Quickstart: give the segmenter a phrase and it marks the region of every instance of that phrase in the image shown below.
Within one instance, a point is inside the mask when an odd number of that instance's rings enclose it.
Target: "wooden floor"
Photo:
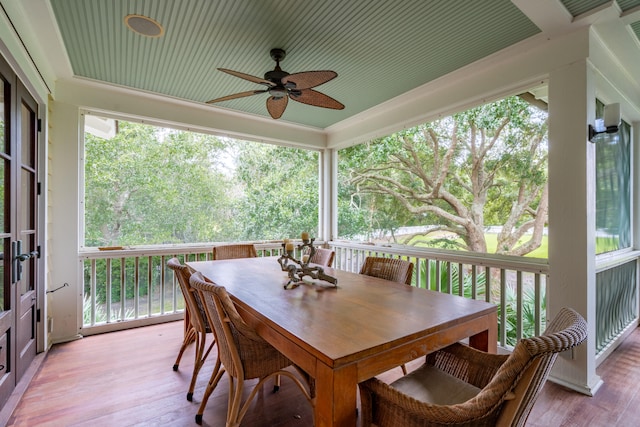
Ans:
[[[182,336],[182,322],[173,322],[165,324],[88,337],[77,341],[54,346],[17,407],[8,425],[19,426],[196,426],[194,417],[215,359],[211,355],[200,375],[193,402],[186,401],[186,397],[193,361],[193,345],[186,351],[178,372],[173,372],[172,368]],[[529,419],[528,426],[640,426],[640,330],[636,330],[615,353],[597,369],[605,383],[594,397],[590,398],[548,382]],[[256,427],[295,426],[312,426],[312,411],[296,387],[283,378],[280,392],[272,394],[269,385],[265,387],[243,421],[242,425]],[[227,382],[225,378],[211,396],[203,418],[203,426],[224,426],[227,402]],[[401,373],[399,369],[384,375],[386,381]]]

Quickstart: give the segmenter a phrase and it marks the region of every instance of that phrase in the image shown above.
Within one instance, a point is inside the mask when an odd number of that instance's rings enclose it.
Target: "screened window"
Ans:
[[[84,245],[88,247],[268,240],[299,236],[302,230],[317,236],[318,220],[318,152],[218,137],[211,135],[86,114],[85,118],[84,213]]]
[[[547,184],[547,113],[544,109],[529,103],[530,95],[507,98],[395,133],[339,152],[339,186],[338,229],[340,237],[384,243],[388,242],[408,245],[547,258],[547,237],[546,232],[548,197]]]
[[[631,126],[623,120],[617,134],[598,134],[594,139],[596,154],[596,253],[599,254],[631,247],[631,193],[630,189],[631,169]],[[596,111],[596,117],[601,118],[605,106],[597,100]]]

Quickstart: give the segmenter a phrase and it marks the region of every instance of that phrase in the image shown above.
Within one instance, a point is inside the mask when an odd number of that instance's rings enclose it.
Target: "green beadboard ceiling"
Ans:
[[[610,4],[612,0],[561,0],[561,2],[564,6],[574,18],[579,16],[592,10]],[[617,0],[616,2],[623,14],[640,8],[640,0]],[[640,44],[640,21],[629,24],[631,29]]]
[[[574,18],[582,14],[590,11],[598,7],[611,3],[611,0],[561,0],[561,2]],[[640,0],[617,0],[617,4],[624,13],[640,6]]]
[[[271,48],[284,48],[288,54],[280,66],[289,73],[313,70],[335,70],[339,77],[316,88],[346,105],[345,110],[331,110],[290,102],[281,120],[321,128],[332,125],[536,34],[541,31],[509,0],[472,1],[468,0],[315,0],[49,0],[75,76],[196,102],[201,102],[231,94],[264,88],[257,84],[220,72],[215,68],[225,68],[260,77],[276,65],[268,54]],[[268,117],[265,105],[267,94],[261,94],[216,104],[210,108],[225,108]],[[123,19],[130,14],[145,15],[163,25],[164,34],[157,38],[142,36],[127,28]],[[607,2],[596,0],[563,0],[563,5],[574,16]],[[636,7],[640,1],[619,1],[628,8]]]

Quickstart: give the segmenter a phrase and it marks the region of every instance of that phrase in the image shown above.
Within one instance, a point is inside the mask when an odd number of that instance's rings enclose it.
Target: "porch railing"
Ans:
[[[638,307],[639,303],[638,286],[638,263],[640,252],[636,251],[630,251],[610,258],[605,257],[597,262],[596,281],[596,358],[597,364],[601,363],[622,341],[638,324]]]
[[[546,260],[432,249],[366,245],[347,242],[328,242],[336,252],[334,268],[358,273],[366,255],[406,258],[415,263],[413,286],[444,292],[495,303],[499,308],[499,346],[510,347],[520,338],[539,334],[544,328],[546,320],[546,293],[548,266]],[[176,255],[181,262],[211,259],[213,244],[197,245],[162,246],[111,251],[88,250],[80,254],[83,267],[84,289],[83,316],[83,333],[87,334],[157,322],[182,317],[184,302],[174,275],[166,266],[166,261]],[[280,241],[255,243],[259,256],[279,255],[282,249]]]
[[[499,324],[498,345],[509,349],[521,338],[540,334],[544,329],[546,322],[546,291],[549,269],[547,260],[510,256],[398,246],[375,246],[336,241],[328,243],[336,252],[334,267],[344,270],[358,272],[366,256],[380,256],[407,259],[414,263],[413,286],[419,287],[494,303],[498,306],[498,318]]]
[[[334,241],[327,244],[336,251],[334,268],[358,273],[366,256],[372,255],[407,259],[414,263],[413,286],[489,301],[498,305],[499,345],[508,348],[520,338],[540,334],[544,329],[546,322],[546,300],[549,269],[547,260],[410,247],[359,244],[348,242]],[[211,259],[214,244],[193,245],[160,246],[112,251],[87,250],[80,253],[80,261],[83,266],[84,293],[83,310],[83,335],[160,322],[183,317],[184,304],[181,292],[172,272],[166,266],[166,261],[176,255],[181,262]],[[640,252],[635,251],[613,260],[598,261],[596,278],[596,349],[598,361],[603,360],[617,345],[627,331],[638,323],[638,259]],[[279,255],[282,249],[280,241],[255,242],[259,256]]]
[[[80,252],[80,260],[83,266],[83,334],[86,335],[182,318],[184,309],[184,302],[181,291],[172,271],[166,267],[167,260],[175,256],[182,262],[211,259],[213,244],[205,245],[186,245],[143,247],[119,250],[102,251],[95,249]],[[282,248],[280,242],[262,242],[255,244],[259,256],[279,255]]]

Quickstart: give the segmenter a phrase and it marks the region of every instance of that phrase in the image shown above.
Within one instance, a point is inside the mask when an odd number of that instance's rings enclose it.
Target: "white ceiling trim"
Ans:
[[[512,0],[513,4],[521,10],[542,32],[548,36],[556,36],[567,32],[571,27],[573,17],[563,5],[558,0],[538,0],[534,1],[526,0]]]
[[[33,96],[37,99],[39,103],[46,103],[49,91],[54,86],[54,81],[47,78],[39,68],[39,64],[35,63],[30,56],[31,52],[27,51],[20,39],[20,36],[14,31],[13,26],[17,25],[13,20],[13,15],[7,16],[0,9],[0,53],[7,61],[9,65],[27,87]],[[8,9],[6,13],[11,13]]]
[[[632,122],[640,120],[640,87],[630,72],[620,61],[620,56],[614,54],[611,49],[611,45],[606,43],[598,30],[594,30],[591,34],[590,52],[589,61],[598,78],[596,86],[596,96],[604,102],[607,103],[617,102],[621,103],[622,114],[625,120]],[[609,33],[607,41],[611,41],[613,36]],[[608,29],[613,30],[613,27],[607,27]],[[623,33],[618,35],[622,37]]]
[[[221,136],[281,145],[318,149],[326,148],[326,136],[322,130],[301,125],[278,121],[262,116],[255,116],[230,110],[216,109],[204,104],[192,102],[105,83],[75,77],[56,82],[56,96],[55,101],[76,106],[80,109],[103,111],[159,123],[164,123],[173,127],[187,128],[192,127],[201,131]]]
[[[588,55],[588,27],[581,27],[576,31],[550,40],[544,35],[538,35],[431,82],[326,129],[329,148],[342,148],[393,133],[399,130],[430,121],[477,105],[495,100],[541,84],[553,70],[579,60],[584,60]]]
[[[640,6],[634,8],[622,13],[620,17],[622,21],[625,25],[629,25],[635,22],[640,21]]]
[[[21,2],[0,0],[10,17],[26,47],[29,54],[35,62],[47,85],[53,90],[55,80],[61,77],[72,75],[72,69],[63,44],[55,22],[55,18],[49,2],[44,0],[21,0]]]

